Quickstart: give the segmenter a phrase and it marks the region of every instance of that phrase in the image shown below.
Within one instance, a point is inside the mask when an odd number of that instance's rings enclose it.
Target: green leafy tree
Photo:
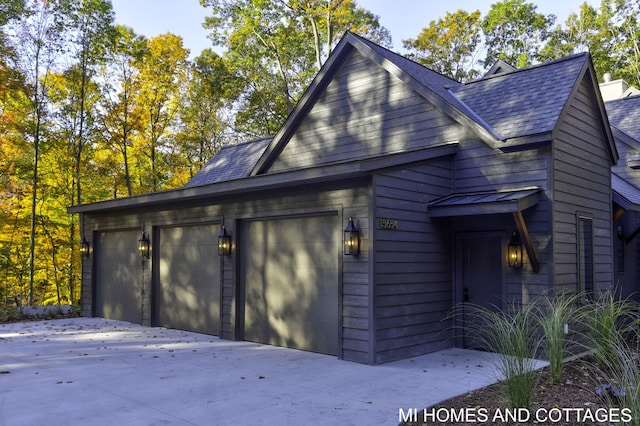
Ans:
[[[238,84],[238,96],[234,108],[236,112],[236,129],[248,135],[257,136],[272,134],[280,127],[334,45],[338,35],[349,29],[358,31],[384,44],[390,39],[387,30],[380,26],[376,16],[358,6],[352,0],[330,0],[326,1],[302,0],[201,0],[201,5],[211,8],[213,14],[205,19],[205,27],[211,29],[211,37],[215,45],[225,48],[225,58],[228,62],[230,71],[236,75]]]
[[[186,72],[187,58],[189,51],[183,47],[182,37],[168,33],[151,38],[147,42],[146,52],[138,66],[140,70],[140,90],[138,96],[137,103],[140,113],[142,130],[138,136],[138,153],[146,157],[149,172],[138,174],[141,181],[142,192],[155,191],[165,187],[168,180],[168,173],[171,167],[164,159],[164,155],[171,137],[170,132],[174,125],[178,108],[178,95],[184,87]],[[146,179],[150,175],[150,181]]]
[[[579,13],[571,13],[568,17],[564,25],[558,25],[550,32],[548,41],[541,50],[539,60],[544,61],[555,59],[576,53],[591,51],[593,57],[597,52],[603,50],[598,46],[598,42],[602,37],[602,24],[607,22],[602,20],[598,13],[597,9],[585,2],[580,7]]]
[[[24,97],[29,100],[28,109],[22,133],[22,137],[30,144],[32,165],[32,170],[30,182],[25,182],[24,186],[30,185],[30,209],[29,242],[28,303],[33,305],[34,297],[34,284],[36,280],[36,254],[37,236],[39,184],[39,172],[41,152],[47,140],[47,128],[50,123],[48,93],[51,73],[60,57],[61,48],[60,44],[61,34],[61,27],[56,23],[59,10],[56,5],[46,2],[34,2],[29,5],[23,18],[13,32],[15,36],[12,41],[12,47],[16,53],[17,67],[24,79]]]
[[[555,22],[556,16],[537,13],[537,7],[532,3],[528,3],[523,0],[503,0],[492,5],[488,13],[481,22],[485,38],[487,53],[484,63],[484,67],[489,67],[498,60],[502,60],[515,66],[522,67],[529,65],[537,59],[539,51]]]
[[[637,0],[614,0],[615,8],[614,20],[616,34],[615,45],[614,49],[616,62],[616,73],[619,78],[623,78],[628,82],[636,85],[640,88],[640,2]]]
[[[112,187],[111,196],[116,199],[121,195],[133,196],[134,192],[134,186],[132,176],[131,152],[135,136],[141,132],[141,110],[139,106],[141,82],[139,64],[143,64],[143,59],[146,52],[147,40],[144,36],[138,35],[131,28],[123,26],[116,26],[117,33],[114,45],[109,54],[109,59],[103,69],[103,78],[106,82],[103,88],[102,104],[101,109],[103,113],[100,116],[103,146],[101,161],[97,163],[98,167],[104,166],[106,174],[111,176],[112,182],[104,187]],[[124,190],[119,189],[124,185]],[[99,197],[105,196],[95,194]]]
[[[226,103],[233,95],[235,77],[228,71],[226,61],[210,49],[205,49],[199,56],[195,58],[189,69],[189,75],[186,89],[180,100],[178,131],[176,141],[179,151],[179,157],[184,164],[183,170],[189,173],[182,176],[182,180],[187,180],[203,167],[206,163],[217,151],[223,145],[233,136],[229,134],[231,125],[227,112]]]
[[[477,76],[478,72],[474,67],[481,45],[481,15],[479,10],[469,13],[463,10],[459,10],[454,13],[446,13],[444,18],[433,20],[420,33],[416,38],[403,41],[404,46],[409,52],[408,57],[430,68],[458,81],[467,81]]]
[[[74,60],[68,72],[68,79],[73,89],[69,93],[70,98],[68,114],[72,115],[77,122],[72,138],[75,148],[74,156],[75,160],[75,184],[77,193],[76,204],[82,203],[82,159],[84,149],[88,142],[85,133],[92,112],[87,104],[88,87],[92,82],[99,64],[104,61],[106,50],[115,36],[113,26],[114,14],[110,0],[61,0],[60,4],[61,10],[61,24],[65,26],[67,38],[65,45]]]
[[[391,36],[387,29],[380,25],[378,16],[363,8],[358,6],[356,2],[352,0],[280,0],[280,2],[291,10],[294,17],[300,21],[307,36],[312,35],[315,57],[316,69],[319,70],[344,32],[349,31],[359,34],[377,43],[388,47],[391,43]]]

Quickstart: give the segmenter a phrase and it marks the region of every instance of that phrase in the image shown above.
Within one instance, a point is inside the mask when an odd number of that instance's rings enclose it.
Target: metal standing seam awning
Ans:
[[[537,204],[540,200],[542,190],[539,186],[519,189],[453,194],[436,200],[428,204],[428,211],[431,217],[450,217],[492,214],[512,214],[517,228],[527,252],[534,273],[539,273],[539,263],[523,216],[522,211]]]
[[[449,217],[520,212],[538,203],[540,199],[541,187],[504,191],[484,192],[453,194],[436,200],[428,204],[428,210],[431,217]]]

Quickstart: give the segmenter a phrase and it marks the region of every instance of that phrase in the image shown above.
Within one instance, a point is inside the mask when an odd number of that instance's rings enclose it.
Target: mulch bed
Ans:
[[[560,426],[571,425],[610,425],[611,421],[599,422],[597,416],[613,416],[604,400],[594,392],[603,381],[586,367],[585,362],[578,360],[566,364],[561,383],[553,383],[550,377],[548,367],[537,372],[537,382],[532,396],[533,403],[529,410],[509,410],[509,406],[500,388],[501,384],[495,384],[479,390],[462,395],[417,412],[417,421],[407,422],[405,426],[431,425],[462,426],[483,424],[500,425],[556,425]],[[614,416],[608,418],[615,420]]]

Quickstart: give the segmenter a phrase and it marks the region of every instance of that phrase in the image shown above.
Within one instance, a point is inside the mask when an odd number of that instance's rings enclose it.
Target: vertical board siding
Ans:
[[[368,296],[369,292],[369,208],[370,190],[367,182],[361,182],[353,188],[325,188],[315,185],[313,189],[290,190],[269,195],[255,194],[244,199],[239,198],[222,204],[222,200],[212,201],[210,205],[187,208],[176,207],[169,209],[133,213],[127,212],[108,214],[84,214],[84,227],[88,240],[94,231],[128,229],[141,229],[142,224],[153,239],[152,228],[159,226],[221,222],[222,218],[234,244],[232,256],[222,259],[221,324],[220,337],[227,339],[242,338],[236,333],[237,293],[236,261],[237,251],[243,249],[236,244],[237,233],[236,224],[238,220],[259,217],[284,217],[288,215],[311,214],[315,211],[326,212],[328,208],[333,208],[343,220],[351,216],[358,220],[363,242],[363,251],[359,257],[343,256],[341,247],[338,262],[342,262],[342,309],[340,321],[342,326],[341,357],[348,360],[366,363],[370,363],[370,320]],[[152,258],[141,267],[139,276],[143,283],[144,293],[142,311],[144,325],[152,325]],[[92,258],[85,260],[82,285],[82,313],[87,316],[92,316],[93,284]],[[340,223],[340,234],[347,223]]]
[[[569,103],[565,117],[557,132],[554,147],[554,250],[556,285],[559,290],[576,291],[578,284],[577,213],[593,218],[594,278],[596,288],[608,288],[612,285],[613,271],[611,221],[612,216],[611,195],[610,155],[606,148],[604,137],[597,118],[597,110],[587,84],[582,81],[575,96]]]
[[[460,128],[448,117],[428,103],[408,86],[373,62],[363,57],[355,49],[322,93],[307,115],[303,118],[280,155],[269,171],[280,171],[373,157],[384,154],[401,152],[424,147],[425,141],[436,140],[440,143],[456,141],[460,136]]]
[[[374,227],[378,218],[398,219],[397,229],[376,229],[375,279],[376,363],[384,362],[438,350],[448,346],[445,317],[452,305],[452,288],[450,236],[446,221],[432,222],[427,213],[427,203],[437,198],[452,193],[452,159],[438,159],[426,164],[405,169],[378,173],[374,180],[375,190]]]

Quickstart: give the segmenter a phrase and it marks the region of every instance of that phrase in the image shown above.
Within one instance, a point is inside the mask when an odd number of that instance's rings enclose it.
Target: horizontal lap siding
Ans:
[[[554,148],[554,172],[555,176],[554,199],[554,252],[556,285],[569,291],[576,291],[578,283],[577,212],[593,218],[594,254],[594,277],[596,286],[605,288],[611,286],[613,270],[611,226],[611,204],[610,155],[606,147],[603,134],[596,116],[597,111],[587,85],[582,82],[575,97],[570,103],[563,122],[556,133]]]
[[[378,218],[398,219],[398,226],[395,230],[376,229],[375,278],[376,362],[384,362],[438,350],[449,345],[446,322],[443,322],[452,304],[452,288],[450,240],[449,228],[441,222],[433,223],[427,215],[427,203],[451,192],[452,184],[452,159],[440,159],[427,164],[406,169],[377,174],[374,179],[375,187],[374,227]]]
[[[425,147],[425,141],[436,140],[441,143],[456,141],[460,135],[459,127],[448,117],[428,103],[408,86],[368,59],[364,58],[354,51],[297,127],[294,134],[270,169],[271,172],[369,158],[384,154],[401,152]]]
[[[230,258],[225,258],[223,269],[221,338],[238,339],[236,332],[236,250],[243,249],[236,246],[237,237],[236,220],[255,218],[284,217],[291,215],[313,215],[317,212],[323,214],[333,210],[340,218],[356,217],[362,234],[363,252],[359,257],[343,256],[341,247],[338,262],[342,262],[342,357],[347,360],[370,363],[369,337],[370,321],[368,298],[369,292],[369,230],[370,188],[365,180],[351,188],[339,188],[315,186],[312,191],[308,188],[268,194],[254,194],[244,199],[237,197],[232,200],[212,200],[209,205],[187,208],[175,208],[137,213],[124,212],[107,215],[95,215],[85,214],[85,232],[88,238],[94,230],[141,229],[142,223],[150,234],[153,227],[180,224],[193,224],[207,222],[221,222],[223,217],[226,228],[233,240],[234,250]],[[145,263],[144,292],[144,307],[145,325],[150,325],[151,303],[151,260]],[[83,314],[91,316],[92,282],[90,265],[85,265],[83,286]],[[218,253],[212,253],[213,260],[218,261]],[[346,222],[340,225],[342,230]]]

